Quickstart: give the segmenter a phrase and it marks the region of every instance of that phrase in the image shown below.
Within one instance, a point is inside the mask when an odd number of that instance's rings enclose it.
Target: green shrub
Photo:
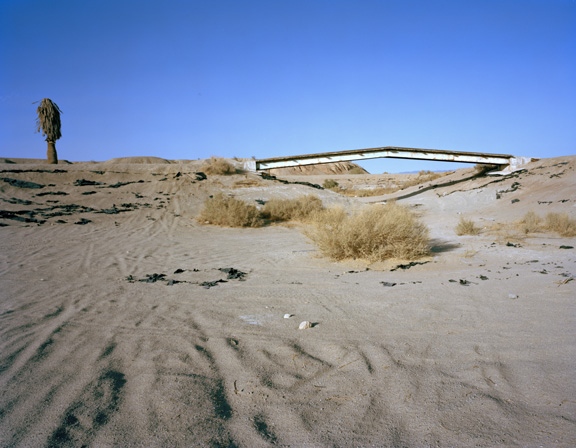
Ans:
[[[421,257],[429,254],[429,248],[428,229],[406,208],[393,203],[384,206],[376,205],[368,207],[357,213],[350,215],[342,208],[330,208],[315,214],[310,225],[306,230],[306,234],[318,247],[323,254],[334,260],[351,259],[365,259],[372,262],[393,258],[412,259]]]

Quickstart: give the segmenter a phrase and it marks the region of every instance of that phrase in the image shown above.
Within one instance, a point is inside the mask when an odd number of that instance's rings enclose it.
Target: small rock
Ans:
[[[510,293],[509,295],[508,293],[508,298],[511,299],[518,299],[519,297],[518,295]]]
[[[288,313],[286,314],[284,314],[284,319],[288,319],[292,317],[293,315]]]
[[[312,326],[311,322],[307,321],[302,321],[299,326],[299,330],[302,330],[311,328]]]

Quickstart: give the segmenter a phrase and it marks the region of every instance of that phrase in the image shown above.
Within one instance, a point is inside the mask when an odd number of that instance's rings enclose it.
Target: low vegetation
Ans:
[[[389,186],[381,186],[373,188],[342,188],[334,179],[326,179],[323,184],[323,188],[332,190],[343,195],[350,197],[368,197],[379,196],[393,193],[413,186],[418,185],[435,180],[448,174],[443,172],[435,172],[424,170],[419,172],[416,176],[411,176],[406,180],[395,185]]]
[[[325,179],[322,185],[323,188],[325,189],[329,189],[333,190],[341,188],[340,187],[340,186],[337,181],[336,181],[332,179]]]
[[[576,219],[572,218],[567,213],[548,213],[544,219],[532,211],[528,211],[523,217],[519,224],[522,230],[525,234],[545,231],[554,232],[563,237],[572,237],[576,236]]]
[[[545,220],[545,225],[547,230],[555,232],[564,237],[572,237],[576,236],[576,220],[570,217],[565,213],[547,213]]]
[[[541,225],[542,221],[541,217],[534,212],[529,210],[524,216],[520,222],[520,227],[524,234],[537,232],[542,230]]]
[[[379,196],[387,194],[393,193],[400,190],[402,188],[399,186],[397,187],[381,187],[366,189],[342,189],[338,190],[339,193],[349,197],[368,197]]]
[[[365,259],[372,262],[381,261],[390,258],[415,259],[429,254],[429,240],[427,227],[416,219],[415,215],[406,208],[393,203],[384,206],[378,205],[373,205],[358,212],[350,215],[342,208],[335,207],[327,209],[314,215],[309,227],[305,231],[306,235],[315,243],[324,255],[334,260],[353,259]]]
[[[459,222],[455,230],[457,235],[461,236],[462,235],[478,235],[481,229],[475,225],[475,223],[471,220],[461,217]]]
[[[323,210],[323,206],[322,201],[316,196],[308,195],[293,199],[272,199],[266,202],[262,210],[262,217],[271,221],[291,221],[289,220],[306,221],[312,214]]]
[[[237,173],[237,170],[235,166],[225,159],[213,156],[205,161],[200,170],[207,174],[216,175],[232,175]]]
[[[446,175],[447,173],[438,172],[434,172],[427,170],[423,170],[418,173],[417,177],[414,178],[405,182],[401,185],[400,189],[408,188],[412,186],[419,185],[423,183],[432,181],[437,179]]]
[[[373,205],[350,215],[342,208],[334,207],[325,209],[318,197],[309,195],[294,199],[273,199],[265,203],[261,210],[255,206],[234,198],[218,193],[206,201],[203,209],[198,218],[199,222],[231,227],[260,227],[272,222],[298,220],[307,224],[304,230],[305,234],[317,245],[322,254],[334,260],[351,259],[365,259],[372,262],[381,261],[389,258],[416,259],[429,254],[428,228],[417,220],[416,216],[406,208],[394,203],[383,205]]]
[[[260,178],[246,176],[242,179],[238,180],[233,184],[233,188],[247,188],[251,187],[262,186],[263,184]]]
[[[229,227],[260,227],[272,222],[289,221],[293,220],[300,221],[305,221],[310,215],[323,209],[322,201],[317,196],[307,195],[292,199],[270,199],[260,211],[255,205],[249,204],[241,200],[218,193],[205,201],[203,209],[198,218],[199,222]]]
[[[256,206],[234,198],[225,196],[221,192],[217,194],[205,201],[203,209],[198,218],[199,222],[229,227],[258,227],[263,226],[264,222],[259,211]]]

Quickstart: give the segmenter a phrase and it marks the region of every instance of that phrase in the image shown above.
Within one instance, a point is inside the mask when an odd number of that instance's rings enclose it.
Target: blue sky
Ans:
[[[48,96],[62,108],[62,137],[57,143],[59,158],[74,161],[98,161],[118,157],[148,155],[171,159],[195,159],[213,156],[266,157],[384,146],[398,146],[514,154],[519,156],[548,157],[576,154],[576,1],[570,0],[165,0],[0,0],[0,157],[45,158],[46,147],[41,134],[35,133],[35,102]],[[364,164],[373,172],[450,168],[454,165],[384,159]]]

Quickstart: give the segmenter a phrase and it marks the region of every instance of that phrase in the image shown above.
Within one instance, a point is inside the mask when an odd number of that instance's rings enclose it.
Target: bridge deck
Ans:
[[[259,159],[255,160],[255,170],[261,170],[315,164],[359,160],[364,160],[376,158],[393,158],[423,160],[430,160],[498,165],[505,166],[511,165],[516,158],[512,155],[441,150],[435,149],[409,148],[389,146],[385,147],[360,149],[321,153]]]

